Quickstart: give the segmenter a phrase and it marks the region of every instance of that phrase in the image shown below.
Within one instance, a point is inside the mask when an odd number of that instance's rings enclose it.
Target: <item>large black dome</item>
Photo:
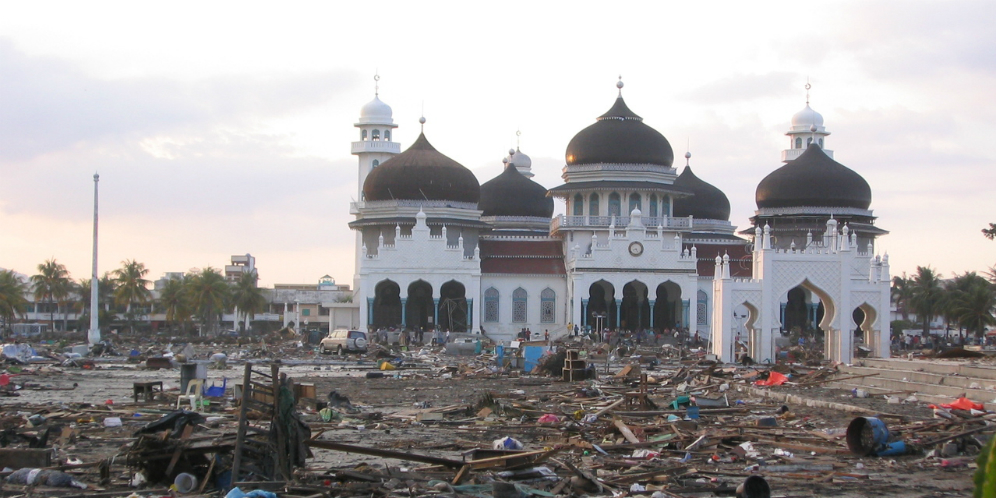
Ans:
[[[554,203],[552,198],[546,196],[547,189],[522,175],[513,164],[508,164],[500,175],[480,186],[480,201],[477,207],[483,211],[482,216],[493,216],[538,217],[551,218],[554,210]]]
[[[368,175],[363,186],[364,198],[369,201],[388,200],[444,200],[473,203],[477,203],[480,198],[480,185],[472,172],[460,164],[437,151],[428,141],[422,133],[408,149],[373,169]]]
[[[685,198],[675,198],[673,208],[673,217],[682,217],[693,216],[697,219],[709,219],[729,221],[731,209],[730,203],[727,197],[721,190],[697,177],[692,171],[689,165],[684,170],[675,181],[673,185],[682,187],[694,193],[693,197]]]
[[[845,207],[867,210],[871,202],[871,190],[869,185],[859,174],[830,158],[817,144],[813,142],[803,154],[771,173],[758,184],[755,197],[757,208],[808,207]]]
[[[672,147],[663,135],[642,122],[642,118],[631,111],[620,95],[610,110],[598,118],[596,122],[576,134],[567,147],[566,156],[566,165],[605,163],[647,164],[671,167],[674,159]]]

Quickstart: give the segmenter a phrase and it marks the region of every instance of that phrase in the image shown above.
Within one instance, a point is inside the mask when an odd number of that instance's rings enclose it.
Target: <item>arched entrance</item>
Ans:
[[[416,330],[422,328],[428,330],[434,327],[435,320],[435,316],[432,285],[422,280],[418,280],[410,284],[408,288],[408,296],[405,308],[405,321],[407,328]]]
[[[741,361],[743,354],[755,359],[759,358],[762,354],[760,340],[760,330],[755,325],[759,316],[757,307],[753,304],[749,302],[744,302],[733,309],[735,346],[733,356],[737,361]]]
[[[783,334],[800,334],[808,336],[813,334],[816,330],[825,313],[821,300],[810,290],[800,285],[788,291],[787,298],[782,310],[781,330]]]
[[[389,280],[383,280],[375,286],[375,296],[373,304],[373,321],[371,325],[376,328],[382,328],[399,326],[402,322],[402,310],[400,294],[400,287],[396,282]]]
[[[466,332],[468,327],[468,308],[464,285],[456,281],[449,281],[441,286],[440,291],[439,318],[439,327],[443,330],[450,330],[456,332]]]
[[[869,303],[864,303],[852,311],[852,319],[856,327],[854,331],[856,338],[860,337],[862,345],[868,349],[872,355],[879,356],[883,353],[879,350],[881,346],[879,334],[882,333],[873,329],[873,325],[876,321],[878,316],[876,310]],[[855,352],[860,344],[855,344]]]
[[[684,326],[681,322],[683,314],[681,296],[681,288],[675,283],[671,281],[667,281],[657,286],[656,291],[656,298],[653,311],[654,315],[654,324],[656,329],[672,329]]]
[[[587,311],[587,323],[596,331],[604,328],[615,329],[616,319],[616,309],[614,295],[614,286],[605,280],[601,280],[592,284],[589,288],[589,299]]]
[[[620,327],[625,330],[638,331],[650,327],[650,307],[648,297],[648,289],[646,285],[640,281],[634,280],[624,285],[622,290],[623,296],[620,309],[621,313]]]
[[[801,337],[806,348],[822,351],[825,358],[839,358],[841,337],[840,331],[833,328],[833,321],[835,314],[835,307],[829,295],[807,279],[789,290],[783,295],[780,313],[781,324],[780,331],[791,338],[791,344],[796,345]]]

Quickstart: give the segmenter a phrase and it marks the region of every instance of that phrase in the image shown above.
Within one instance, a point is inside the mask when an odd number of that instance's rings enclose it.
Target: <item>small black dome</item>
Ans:
[[[642,118],[631,111],[620,95],[610,110],[598,118],[596,122],[576,134],[567,147],[566,156],[566,165],[605,163],[651,164],[670,168],[674,158],[672,147],[663,135],[642,122]]]
[[[796,159],[788,162],[764,178],[757,186],[755,200],[758,208],[773,208],[811,206],[818,207],[846,207],[867,210],[871,202],[871,190],[869,184],[859,174],[830,158],[817,144],[813,143]]]
[[[691,198],[678,198],[674,200],[673,217],[686,217],[690,215],[697,219],[709,219],[729,221],[731,209],[729,200],[721,190],[697,177],[692,171],[689,165],[684,170],[675,181],[673,185],[682,187],[694,193]]]
[[[447,200],[460,202],[477,203],[480,198],[480,185],[472,172],[460,164],[437,151],[421,133],[417,140],[407,150],[393,157],[371,171],[364,182],[363,191],[365,199],[369,201],[388,200]]]
[[[515,166],[509,163],[501,174],[480,186],[480,201],[477,207],[484,212],[481,216],[514,216],[551,218],[554,210],[554,203],[552,198],[546,196],[547,189],[522,175]]]

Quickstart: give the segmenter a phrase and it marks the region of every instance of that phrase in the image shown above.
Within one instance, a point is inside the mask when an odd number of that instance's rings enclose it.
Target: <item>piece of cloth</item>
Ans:
[[[755,385],[762,386],[778,386],[784,384],[789,379],[784,375],[774,371],[770,371],[768,379],[764,380],[759,380],[755,382]]]

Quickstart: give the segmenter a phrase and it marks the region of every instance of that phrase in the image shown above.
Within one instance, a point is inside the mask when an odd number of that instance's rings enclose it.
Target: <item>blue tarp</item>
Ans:
[[[524,371],[528,373],[534,369],[538,363],[541,357],[545,354],[549,347],[539,346],[525,346],[523,349],[523,357],[525,362],[524,367]]]

